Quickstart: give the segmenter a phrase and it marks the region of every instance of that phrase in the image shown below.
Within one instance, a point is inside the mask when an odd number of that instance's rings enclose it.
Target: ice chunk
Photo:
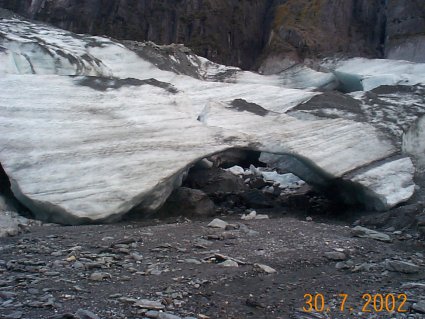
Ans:
[[[417,63],[405,61],[394,60],[376,59],[355,58],[349,60],[343,61],[339,63],[334,73],[342,84],[342,89],[346,92],[361,91],[369,91],[381,85],[404,85],[425,84],[425,63]]]
[[[359,174],[352,179],[352,181],[360,184],[373,191],[376,196],[382,200],[376,202],[374,209],[381,210],[387,209],[393,207],[397,204],[407,200],[413,195],[415,187],[413,180],[415,169],[411,160],[412,159],[406,157],[406,158],[397,159],[386,163],[377,167],[370,169],[363,173]]]
[[[305,182],[303,181],[295,175],[291,173],[284,174],[280,174],[275,171],[271,172],[262,172],[263,176],[266,181],[271,181],[277,183],[278,183],[280,188],[291,188],[298,187],[303,184],[305,184]]]

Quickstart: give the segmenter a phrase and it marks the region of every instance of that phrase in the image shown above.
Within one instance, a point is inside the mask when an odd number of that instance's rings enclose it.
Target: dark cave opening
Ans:
[[[171,194],[159,210],[147,215],[142,211],[135,209],[127,215],[125,219],[156,218],[163,220],[176,217],[191,218],[202,218],[216,216],[235,216],[247,214],[253,211],[273,217],[288,215],[303,219],[309,216],[314,216],[318,218],[343,219],[345,214],[362,207],[361,202],[365,195],[356,185],[347,183],[341,179],[333,179],[313,169],[292,155],[285,155],[293,159],[287,167],[268,165],[261,160],[261,152],[248,149],[230,149],[202,159],[195,163],[185,174],[181,186],[173,190]],[[278,182],[270,177],[275,177],[283,180],[288,179],[288,185]],[[302,177],[316,182],[305,182]]]
[[[9,210],[16,211],[23,216],[29,218],[33,217],[33,216],[29,209],[23,205],[20,201],[17,200],[11,189],[11,184],[9,178],[6,173],[3,167],[0,162],[0,197],[3,197],[5,206],[4,209]]]

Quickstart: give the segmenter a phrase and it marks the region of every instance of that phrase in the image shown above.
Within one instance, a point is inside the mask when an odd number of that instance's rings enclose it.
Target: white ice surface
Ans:
[[[182,93],[175,94],[150,85],[128,86],[103,92],[78,84],[81,79],[56,76],[8,75],[0,79],[1,94],[0,105],[0,146],[0,161],[12,182],[15,194],[42,217],[50,211],[58,213],[62,222],[77,223],[83,218],[94,220],[110,220],[118,217],[143,201],[143,210],[150,211],[161,205],[178,182],[182,172],[191,163],[209,155],[232,147],[257,149],[261,151],[300,154],[333,176],[339,176],[357,167],[366,165],[395,152],[390,144],[378,139],[373,128],[367,125],[343,120],[327,120],[303,122],[284,114],[273,114],[262,117],[248,112],[239,112],[220,103],[211,103],[204,113],[204,123],[197,121],[191,114],[184,111]],[[34,85],[34,79],[44,84],[40,87]],[[25,94],[17,96],[16,92],[25,89]]]
[[[143,201],[149,193],[149,202],[144,209],[154,209],[164,201],[173,186],[173,178],[190,163],[211,153],[223,150],[231,146],[224,141],[219,130],[207,129],[199,122],[179,110],[179,99],[163,89],[147,85],[117,89],[100,92],[88,87],[76,84],[80,79],[55,76],[17,76],[9,75],[0,79],[1,95],[0,110],[0,142],[1,148],[0,161],[11,179],[16,195],[25,202],[25,197],[30,198],[29,204],[41,217],[50,210],[64,210],[74,217],[60,217],[63,221],[73,223],[79,218],[87,217],[96,220],[122,214]],[[16,92],[25,87],[25,93],[17,98]],[[43,82],[42,88],[34,85],[34,80]],[[159,185],[166,181],[168,186],[158,190]]]
[[[252,140],[262,144],[262,150],[272,153],[280,153],[295,154],[306,158],[334,176],[340,176],[347,172],[371,162],[373,158],[385,157],[395,152],[395,148],[389,142],[379,138],[375,128],[367,124],[341,119],[309,121],[303,121],[284,114],[278,114],[272,113],[265,116],[259,116],[245,111],[239,113],[226,104],[212,102],[204,110],[200,118],[202,122],[211,127],[218,127],[250,136]],[[348,159],[347,154],[353,154]]]
[[[424,94],[425,90],[423,87],[418,87],[408,90],[396,90],[393,93],[387,92],[376,93],[372,95],[362,92],[354,92],[349,94],[354,98],[360,101],[361,105],[361,110],[365,117],[368,123],[370,123],[384,131],[390,132],[395,138],[397,144],[401,145],[401,138],[404,132],[408,131],[418,118],[425,114],[425,98]]]
[[[415,169],[411,160],[412,159],[406,157],[406,158],[399,159],[392,161],[371,169],[354,177],[352,181],[357,182],[374,192],[381,200],[384,204],[384,208],[394,207],[398,203],[405,201],[411,197],[414,193],[415,185],[412,179]]]
[[[230,102],[234,99],[244,99],[252,103],[256,103],[269,110],[277,112],[284,112],[320,93],[292,89],[283,87],[280,80],[276,77],[268,77],[259,75],[252,72],[239,72],[244,75],[241,80],[234,83],[228,83],[209,81],[203,81],[187,76],[161,70],[151,63],[141,58],[134,52],[122,45],[106,38],[82,35],[76,35],[70,32],[43,25],[36,25],[18,20],[0,20],[0,30],[6,35],[2,41],[0,36],[0,44],[7,49],[4,53],[0,51],[0,61],[4,62],[0,67],[0,74],[30,74],[89,75],[112,76],[120,78],[154,79],[173,84],[178,90],[185,92],[189,105],[186,109],[194,113],[195,118],[209,100]],[[201,57],[197,57],[196,61],[202,78],[212,79],[221,72],[240,71],[238,68],[228,67],[211,62]]]
[[[286,87],[301,89],[315,88],[328,89],[335,89],[338,85],[338,81],[334,74],[332,73],[319,72],[308,67],[299,65],[291,68],[279,74],[279,78],[282,85]]]
[[[113,221],[137,205],[143,211],[152,211],[160,206],[175,187],[179,186],[184,171],[196,161],[229,148],[246,148],[273,153],[288,153],[302,157],[315,168],[337,178],[353,170],[389,156],[397,151],[391,143],[380,137],[371,125],[339,119],[331,120],[301,121],[283,113],[319,93],[303,90],[284,88],[279,77],[265,77],[251,73],[242,73],[237,70],[202,60],[200,69],[209,82],[161,70],[122,45],[106,38],[77,35],[48,26],[15,20],[0,20],[0,47],[0,61],[6,63],[0,67],[0,162],[10,178],[15,195],[41,218],[64,223],[76,223],[94,220]],[[233,99],[244,99],[273,112],[263,116],[229,107]],[[119,80],[128,77],[144,80],[151,78],[173,85],[179,92],[173,93],[153,85],[137,83],[121,86]],[[94,78],[70,77],[64,75],[97,75],[108,79],[103,81],[117,86],[102,91],[80,84],[83,79],[94,84]],[[219,74],[237,72],[233,83],[213,81]]]

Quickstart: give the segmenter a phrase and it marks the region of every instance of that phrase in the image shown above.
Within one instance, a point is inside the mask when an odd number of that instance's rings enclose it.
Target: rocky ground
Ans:
[[[291,176],[259,170],[252,166],[248,171],[236,166],[227,170],[216,168],[191,170],[182,188],[176,190],[158,214],[164,219],[137,219],[137,209],[121,224],[64,227],[23,218],[14,213],[0,214],[1,236],[16,236],[0,238],[0,318],[56,318],[94,319],[99,318],[160,318],[164,319],[193,318],[306,318],[425,318],[425,214],[420,187],[414,197],[405,205],[383,213],[370,214],[358,209],[344,207],[314,191],[307,185]],[[380,312],[380,295],[390,301]],[[389,312],[392,308],[391,297],[396,299],[396,311]],[[10,201],[3,203],[3,209],[14,206]],[[370,294],[372,302],[368,303],[365,294]]]
[[[217,220],[210,224],[213,218],[193,220],[182,218],[164,221],[129,221],[120,224],[64,227],[50,224],[34,226],[19,236],[0,239],[0,318],[170,318],[425,318],[425,243],[417,229],[398,229],[391,227],[376,233],[354,226],[351,222],[317,216],[309,217],[285,214],[272,214],[268,219],[259,212],[256,217],[252,214],[243,220],[237,215],[222,217],[224,223]],[[367,300],[362,298],[367,292],[372,296],[393,294],[402,313],[374,312],[373,303],[366,305]],[[309,308],[307,294],[324,296],[324,310],[319,312],[304,313],[302,307]],[[341,312],[342,298],[339,294],[349,295]],[[362,219],[363,224],[376,222],[377,218]],[[319,310],[321,306],[321,298],[317,297]],[[403,305],[404,297],[399,294],[406,294],[407,300]]]

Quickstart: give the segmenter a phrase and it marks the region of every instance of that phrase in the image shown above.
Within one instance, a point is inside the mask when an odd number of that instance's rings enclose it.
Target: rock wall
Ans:
[[[337,54],[355,56],[371,56],[375,57],[382,56],[385,28],[385,15],[383,1],[357,0],[287,0],[283,4],[276,6],[268,44],[261,71],[268,73],[275,72],[277,68],[284,69],[305,58],[322,57]]]
[[[388,36],[386,40],[386,57],[393,59],[400,59],[418,62],[425,62],[425,2],[420,0],[393,0],[388,3],[387,17],[386,32]]]
[[[17,12],[27,17],[51,23],[61,28],[70,30],[77,33],[87,33],[95,35],[107,35],[117,39],[138,40],[148,40],[159,44],[182,43],[190,47],[198,54],[220,63],[224,63],[249,68],[260,53],[263,46],[263,21],[267,7],[270,1],[258,0],[241,1],[237,0],[129,0],[63,0],[59,1],[43,0],[0,0],[0,6]]]
[[[159,44],[183,43],[192,48],[194,52],[216,62],[246,68],[258,68],[265,73],[277,72],[306,58],[313,58],[334,55],[400,58],[416,61],[425,61],[425,8],[423,0],[177,0],[63,0],[59,1],[45,0],[0,0],[0,7],[10,9],[27,17],[48,22],[73,32],[106,35],[119,39],[136,40],[149,40]]]

